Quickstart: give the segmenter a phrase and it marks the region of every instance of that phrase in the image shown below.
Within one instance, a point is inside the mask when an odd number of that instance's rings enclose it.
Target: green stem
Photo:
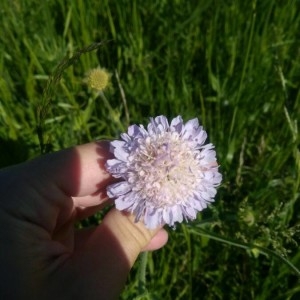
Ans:
[[[256,249],[260,252],[266,255],[274,256],[284,263],[285,264],[295,272],[300,279],[300,270],[288,260],[278,253],[274,251],[258,245],[236,241],[235,241],[231,239],[222,237],[205,230],[201,228],[197,228],[197,231],[193,230],[190,231],[193,233],[202,236],[208,237],[208,238],[234,246],[248,250],[251,250]]]
[[[149,299],[149,295],[146,286],[146,272],[148,256],[148,252],[142,252],[140,255],[140,261],[138,275],[138,290],[139,296],[135,298],[135,300],[142,299]]]
[[[103,92],[104,91],[99,91],[99,95],[103,102],[107,108],[109,112],[111,119],[118,124],[120,130],[121,129],[123,131],[125,130],[124,126],[121,122],[119,118],[116,118],[114,111],[114,110],[110,104],[110,103]]]
[[[147,251],[140,253],[140,258],[139,275],[139,281],[141,286],[144,291],[146,290],[146,272],[148,256],[148,252]]]

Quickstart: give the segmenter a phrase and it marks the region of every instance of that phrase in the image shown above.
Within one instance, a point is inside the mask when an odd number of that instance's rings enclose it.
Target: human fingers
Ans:
[[[167,235],[165,231],[159,228],[152,230],[147,229],[143,223],[134,221],[134,216],[123,213],[115,209],[111,209],[105,217],[100,225],[92,229],[84,230],[77,233],[75,240],[75,252],[66,267],[70,273],[75,274],[79,269],[82,274],[80,281],[81,289],[89,293],[84,296],[90,299],[117,299],[124,286],[127,276],[138,256],[141,251],[154,250],[162,247],[167,241]]]
[[[94,202],[101,201],[102,197],[106,197],[105,190],[106,185],[113,180],[109,173],[106,170],[105,166],[106,160],[113,157],[109,150],[109,141],[101,141],[78,146],[42,156],[22,164],[11,167],[0,171],[0,176],[3,189],[10,190],[14,185],[32,187],[40,191],[42,187],[45,190],[49,189],[61,192],[67,196],[78,197],[89,196],[87,203],[80,203],[81,207],[84,204],[91,206],[89,202],[92,196],[94,197]]]
[[[104,195],[103,191],[108,183],[113,180],[112,179],[111,175],[106,171],[105,164],[108,159],[113,157],[109,150],[109,141],[100,141],[74,147],[45,156],[36,161],[36,172],[41,172],[53,183],[57,186],[69,196],[76,197],[90,196],[85,199],[91,199],[91,196],[94,196],[94,201],[98,195],[100,199]],[[90,206],[89,201],[86,203],[79,204]]]
[[[0,208],[4,210],[10,215],[26,221],[40,226],[52,234],[60,228],[64,228],[76,215],[77,207],[83,217],[84,207],[99,206],[106,198],[105,187],[112,179],[105,169],[105,161],[112,156],[109,151],[109,143],[104,141],[78,146],[51,154],[42,156],[31,161],[9,168],[0,171],[1,191],[1,199]],[[74,197],[82,199],[74,201]],[[86,210],[85,213],[91,213]]]
[[[161,228],[154,236],[150,241],[142,250],[143,252],[146,251],[152,251],[157,250],[161,248],[167,243],[168,239],[168,234],[166,230],[162,228]]]
[[[97,205],[98,204],[96,204],[92,206],[82,206],[76,205],[74,218],[76,222],[77,221],[80,221],[93,215],[103,209],[113,204],[113,202],[111,199],[107,198],[105,198],[103,202]]]

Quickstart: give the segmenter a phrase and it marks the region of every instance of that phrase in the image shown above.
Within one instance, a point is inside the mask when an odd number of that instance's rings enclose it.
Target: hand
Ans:
[[[0,171],[0,299],[117,299],[124,285],[129,271],[141,251],[158,249],[167,242],[167,234],[163,229],[147,230],[142,223],[134,223],[134,218],[112,208],[98,227],[79,230],[74,230],[74,223],[93,214],[107,204],[106,187],[113,179],[105,170],[104,163],[110,157],[108,141],[84,145],[43,156],[35,160]]]

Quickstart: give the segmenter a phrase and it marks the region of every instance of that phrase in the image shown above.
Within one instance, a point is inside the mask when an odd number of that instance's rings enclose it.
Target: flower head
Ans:
[[[88,81],[88,83],[90,87],[99,91],[102,91],[107,87],[110,80],[110,75],[105,69],[99,68],[95,68],[89,72]]]
[[[142,219],[146,226],[151,229],[167,224],[174,227],[175,222],[191,219],[195,219],[197,212],[206,208],[209,203],[214,201],[216,193],[216,187],[220,184],[222,177],[218,170],[218,165],[216,161],[216,153],[212,144],[204,145],[207,135],[196,118],[191,120],[184,124],[181,116],[174,118],[169,125],[166,116],[160,116],[150,119],[147,129],[142,126],[133,125],[128,128],[128,133],[121,134],[121,140],[111,141],[111,150],[116,158],[107,161],[106,167],[113,177],[120,178],[119,182],[107,186],[108,197],[115,198],[116,209],[130,212],[135,215],[135,221]]]

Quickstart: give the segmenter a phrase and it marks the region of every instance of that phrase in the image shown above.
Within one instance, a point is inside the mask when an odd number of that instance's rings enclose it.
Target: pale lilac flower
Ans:
[[[216,187],[220,184],[222,177],[218,170],[218,165],[216,161],[216,153],[212,144],[203,145],[208,135],[199,124],[197,118],[190,120],[184,125],[181,115],[173,119],[170,126],[165,116],[159,116],[151,119],[146,130],[143,125],[133,125],[128,128],[128,133],[121,134],[121,140],[111,141],[111,150],[116,157],[107,161],[106,167],[113,177],[122,179],[118,182],[107,186],[108,197],[115,198],[115,205],[118,210],[132,212],[135,216],[135,221],[143,220],[144,224],[150,229],[167,224],[174,227],[175,222],[180,222],[184,220],[195,219],[197,212],[206,208],[209,203],[214,201],[216,193]]]

